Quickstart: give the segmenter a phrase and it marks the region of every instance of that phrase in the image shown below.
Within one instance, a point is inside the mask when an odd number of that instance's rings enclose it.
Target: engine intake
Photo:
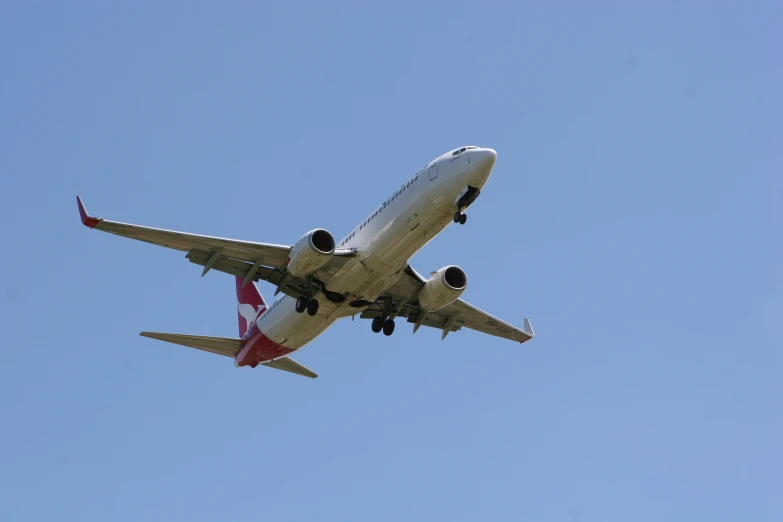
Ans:
[[[315,229],[304,235],[292,248],[289,254],[289,260],[287,264],[288,271],[293,275],[299,277],[304,277],[310,274],[326,264],[333,254],[335,249],[335,241],[332,235],[326,229]]]
[[[424,310],[429,311],[435,311],[446,306],[459,298],[467,286],[467,277],[464,271],[457,266],[452,265],[443,268],[433,274],[426,282],[419,295],[419,303]]]

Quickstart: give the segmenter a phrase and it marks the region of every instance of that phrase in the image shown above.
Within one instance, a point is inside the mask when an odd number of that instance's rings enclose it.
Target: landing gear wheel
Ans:
[[[301,296],[296,299],[295,309],[297,313],[301,313],[304,312],[308,305],[308,300],[305,296]]]
[[[384,327],[384,319],[381,317],[375,317],[372,321],[372,325],[371,327],[373,332],[375,333],[379,333]]]
[[[466,223],[467,219],[467,215],[465,214],[461,214],[459,222],[460,225],[464,225]]]
[[[393,320],[389,319],[388,319],[384,322],[383,327],[383,331],[384,335],[389,336],[394,332],[395,324]]]
[[[313,316],[315,316],[317,312],[319,307],[319,303],[316,299],[311,299],[307,305],[307,311],[308,315]]]

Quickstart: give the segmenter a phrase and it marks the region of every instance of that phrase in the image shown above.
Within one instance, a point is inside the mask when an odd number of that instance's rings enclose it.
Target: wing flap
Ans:
[[[415,306],[407,305],[402,313],[397,316],[404,318],[410,323],[416,323],[420,313],[426,314],[420,325],[442,330],[447,324],[449,317],[438,312],[427,312],[422,310]],[[378,316],[384,316],[383,311],[376,309],[367,309],[358,316],[362,319],[372,319]],[[463,326],[464,322],[458,318],[449,331],[457,331]]]
[[[253,267],[252,263],[220,256],[211,268],[215,270],[227,273],[235,276],[244,277]],[[256,270],[253,280],[256,281],[263,280],[275,285],[279,284],[285,274],[281,271],[265,266],[259,266]],[[212,254],[202,251],[192,250],[185,256],[192,263],[203,266],[206,266],[209,261]]]

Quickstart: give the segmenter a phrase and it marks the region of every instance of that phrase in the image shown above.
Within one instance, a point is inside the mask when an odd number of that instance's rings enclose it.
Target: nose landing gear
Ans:
[[[467,222],[467,217],[464,210],[472,204],[480,194],[480,188],[469,186],[461,193],[461,197],[455,202],[458,207],[458,209],[453,218],[454,222],[463,225]]]

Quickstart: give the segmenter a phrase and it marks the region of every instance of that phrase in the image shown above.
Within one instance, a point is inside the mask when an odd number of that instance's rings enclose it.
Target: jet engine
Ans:
[[[335,241],[332,235],[326,229],[315,229],[304,235],[292,248],[289,254],[289,259],[287,266],[289,273],[298,277],[305,277],[321,267],[330,259],[335,250]]]
[[[419,295],[419,303],[424,310],[429,311],[435,311],[451,303],[460,297],[467,286],[467,277],[464,271],[456,266],[452,265],[443,268],[433,274],[426,282]]]

